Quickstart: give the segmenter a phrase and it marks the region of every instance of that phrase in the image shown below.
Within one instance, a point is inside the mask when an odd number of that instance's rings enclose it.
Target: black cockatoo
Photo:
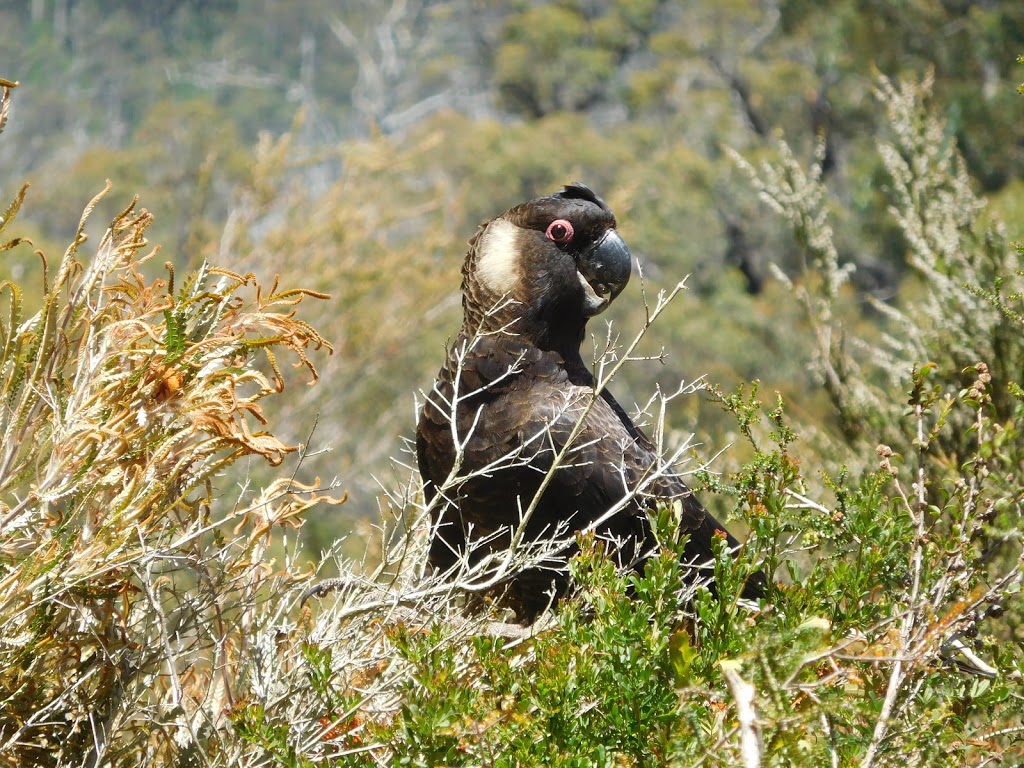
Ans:
[[[462,272],[464,322],[421,412],[417,432],[417,457],[435,527],[428,560],[435,569],[447,570],[468,552],[471,563],[508,548],[514,541],[529,543],[557,537],[566,542],[544,561],[513,574],[505,585],[505,598],[520,620],[530,622],[570,586],[565,564],[575,551],[574,532],[593,528],[622,566],[641,568],[656,544],[648,514],[659,501],[673,503],[680,512],[680,532],[690,535],[683,560],[700,565],[710,560],[713,536],[725,537],[732,548],[739,543],[709,514],[677,475],[664,471],[653,443],[639,430],[606,388],[596,394],[594,376],[580,355],[587,321],[604,310],[624,288],[631,273],[631,258],[609,206],[588,187],[575,182],[553,195],[524,202],[482,225],[470,242]],[[759,596],[762,579],[750,580],[744,596]]]

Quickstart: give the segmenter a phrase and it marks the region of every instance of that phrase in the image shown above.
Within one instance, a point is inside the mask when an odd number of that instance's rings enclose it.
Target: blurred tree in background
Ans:
[[[780,276],[801,274],[802,251],[786,224],[765,213],[751,184],[723,148],[731,147],[752,161],[778,159],[780,135],[800,160],[819,153],[837,259],[855,270],[833,300],[848,329],[865,339],[881,339],[893,322],[879,307],[904,307],[928,289],[908,263],[911,244],[890,213],[889,178],[875,149],[888,118],[871,94],[879,72],[898,80],[934,72],[933,109],[945,118],[941,137],[964,156],[970,182],[1008,222],[1001,237],[1021,238],[1024,105],[1016,94],[1015,54],[1024,48],[1024,6],[1015,2],[708,2],[683,4],[658,0],[558,0],[554,2],[442,0],[277,3],[185,0],[123,4],[94,0],[35,0],[0,10],[4,38],[3,75],[23,83],[0,155],[0,192],[9,199],[25,179],[33,184],[21,223],[37,246],[49,252],[69,238],[81,207],[111,176],[116,190],[93,221],[109,220],[137,190],[160,215],[148,235],[181,270],[209,259],[264,280],[300,269],[309,285],[332,295],[312,320],[336,348],[318,388],[279,406],[278,423],[288,440],[305,441],[319,412],[306,469],[349,489],[352,498],[339,514],[373,516],[380,489],[414,424],[414,392],[428,386],[459,317],[458,275],[466,242],[482,219],[574,179],[585,180],[608,199],[641,266],[648,294],[689,276],[690,293],[674,304],[646,350],[666,361],[626,369],[617,389],[628,404],[657,384],[667,391],[703,375],[727,388],[754,377],[788,397],[795,418],[824,435],[839,434],[842,419],[809,365],[815,357],[812,327]],[[695,431],[711,455],[734,439],[732,422],[697,396],[676,400],[670,421],[679,431]],[[608,315],[617,324],[638,322],[643,310],[638,279]],[[42,280],[27,243],[9,254],[4,268]],[[305,533],[320,544],[350,526],[327,519]]]

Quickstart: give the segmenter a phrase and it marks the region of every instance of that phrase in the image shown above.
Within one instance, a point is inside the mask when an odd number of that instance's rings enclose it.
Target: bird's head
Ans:
[[[505,328],[511,333],[522,335],[545,349],[580,342],[587,319],[602,312],[624,288],[630,276],[631,260],[628,248],[615,229],[617,220],[603,200],[583,184],[575,183],[550,196],[534,199],[516,206],[483,225],[472,240],[463,269],[463,283],[465,323],[475,331]]]

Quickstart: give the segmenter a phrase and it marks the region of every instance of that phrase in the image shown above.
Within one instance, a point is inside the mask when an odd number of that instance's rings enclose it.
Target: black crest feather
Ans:
[[[555,193],[552,197],[565,200],[576,199],[588,201],[595,204],[605,211],[610,210],[606,203],[592,190],[586,185],[580,182],[574,182],[564,186],[559,192]]]

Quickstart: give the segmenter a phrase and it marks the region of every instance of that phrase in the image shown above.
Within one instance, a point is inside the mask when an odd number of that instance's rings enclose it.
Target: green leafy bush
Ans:
[[[827,502],[811,500],[780,406],[767,410],[747,392],[722,399],[740,421],[753,426],[764,419],[775,425],[775,443],[754,445],[755,460],[717,487],[735,499],[737,514],[752,526],[752,539],[738,564],[723,551],[716,565],[717,598],[681,583],[676,545],[669,544],[640,578],[619,575],[592,545],[573,564],[582,592],[547,623],[516,634],[486,614],[466,623],[420,593],[407,609],[392,612],[381,633],[387,669],[373,680],[384,688],[365,687],[358,732],[362,744],[381,759],[407,765],[824,765],[961,764],[1020,754],[1021,680],[1024,663],[1019,641],[1004,643],[1021,585],[1020,559],[994,566],[978,550],[987,509],[1019,505],[986,470],[995,440],[982,404],[966,394],[953,406],[978,418],[976,449],[961,472],[936,457],[934,437],[906,458],[881,448],[872,469],[859,478],[827,477],[834,497]],[[753,562],[782,564],[791,577],[775,584],[759,610],[736,599]],[[907,421],[929,436],[936,424],[929,370],[917,372]],[[672,513],[666,509],[656,523],[663,542],[675,542]],[[940,507],[926,502],[932,493],[945,496]]]

